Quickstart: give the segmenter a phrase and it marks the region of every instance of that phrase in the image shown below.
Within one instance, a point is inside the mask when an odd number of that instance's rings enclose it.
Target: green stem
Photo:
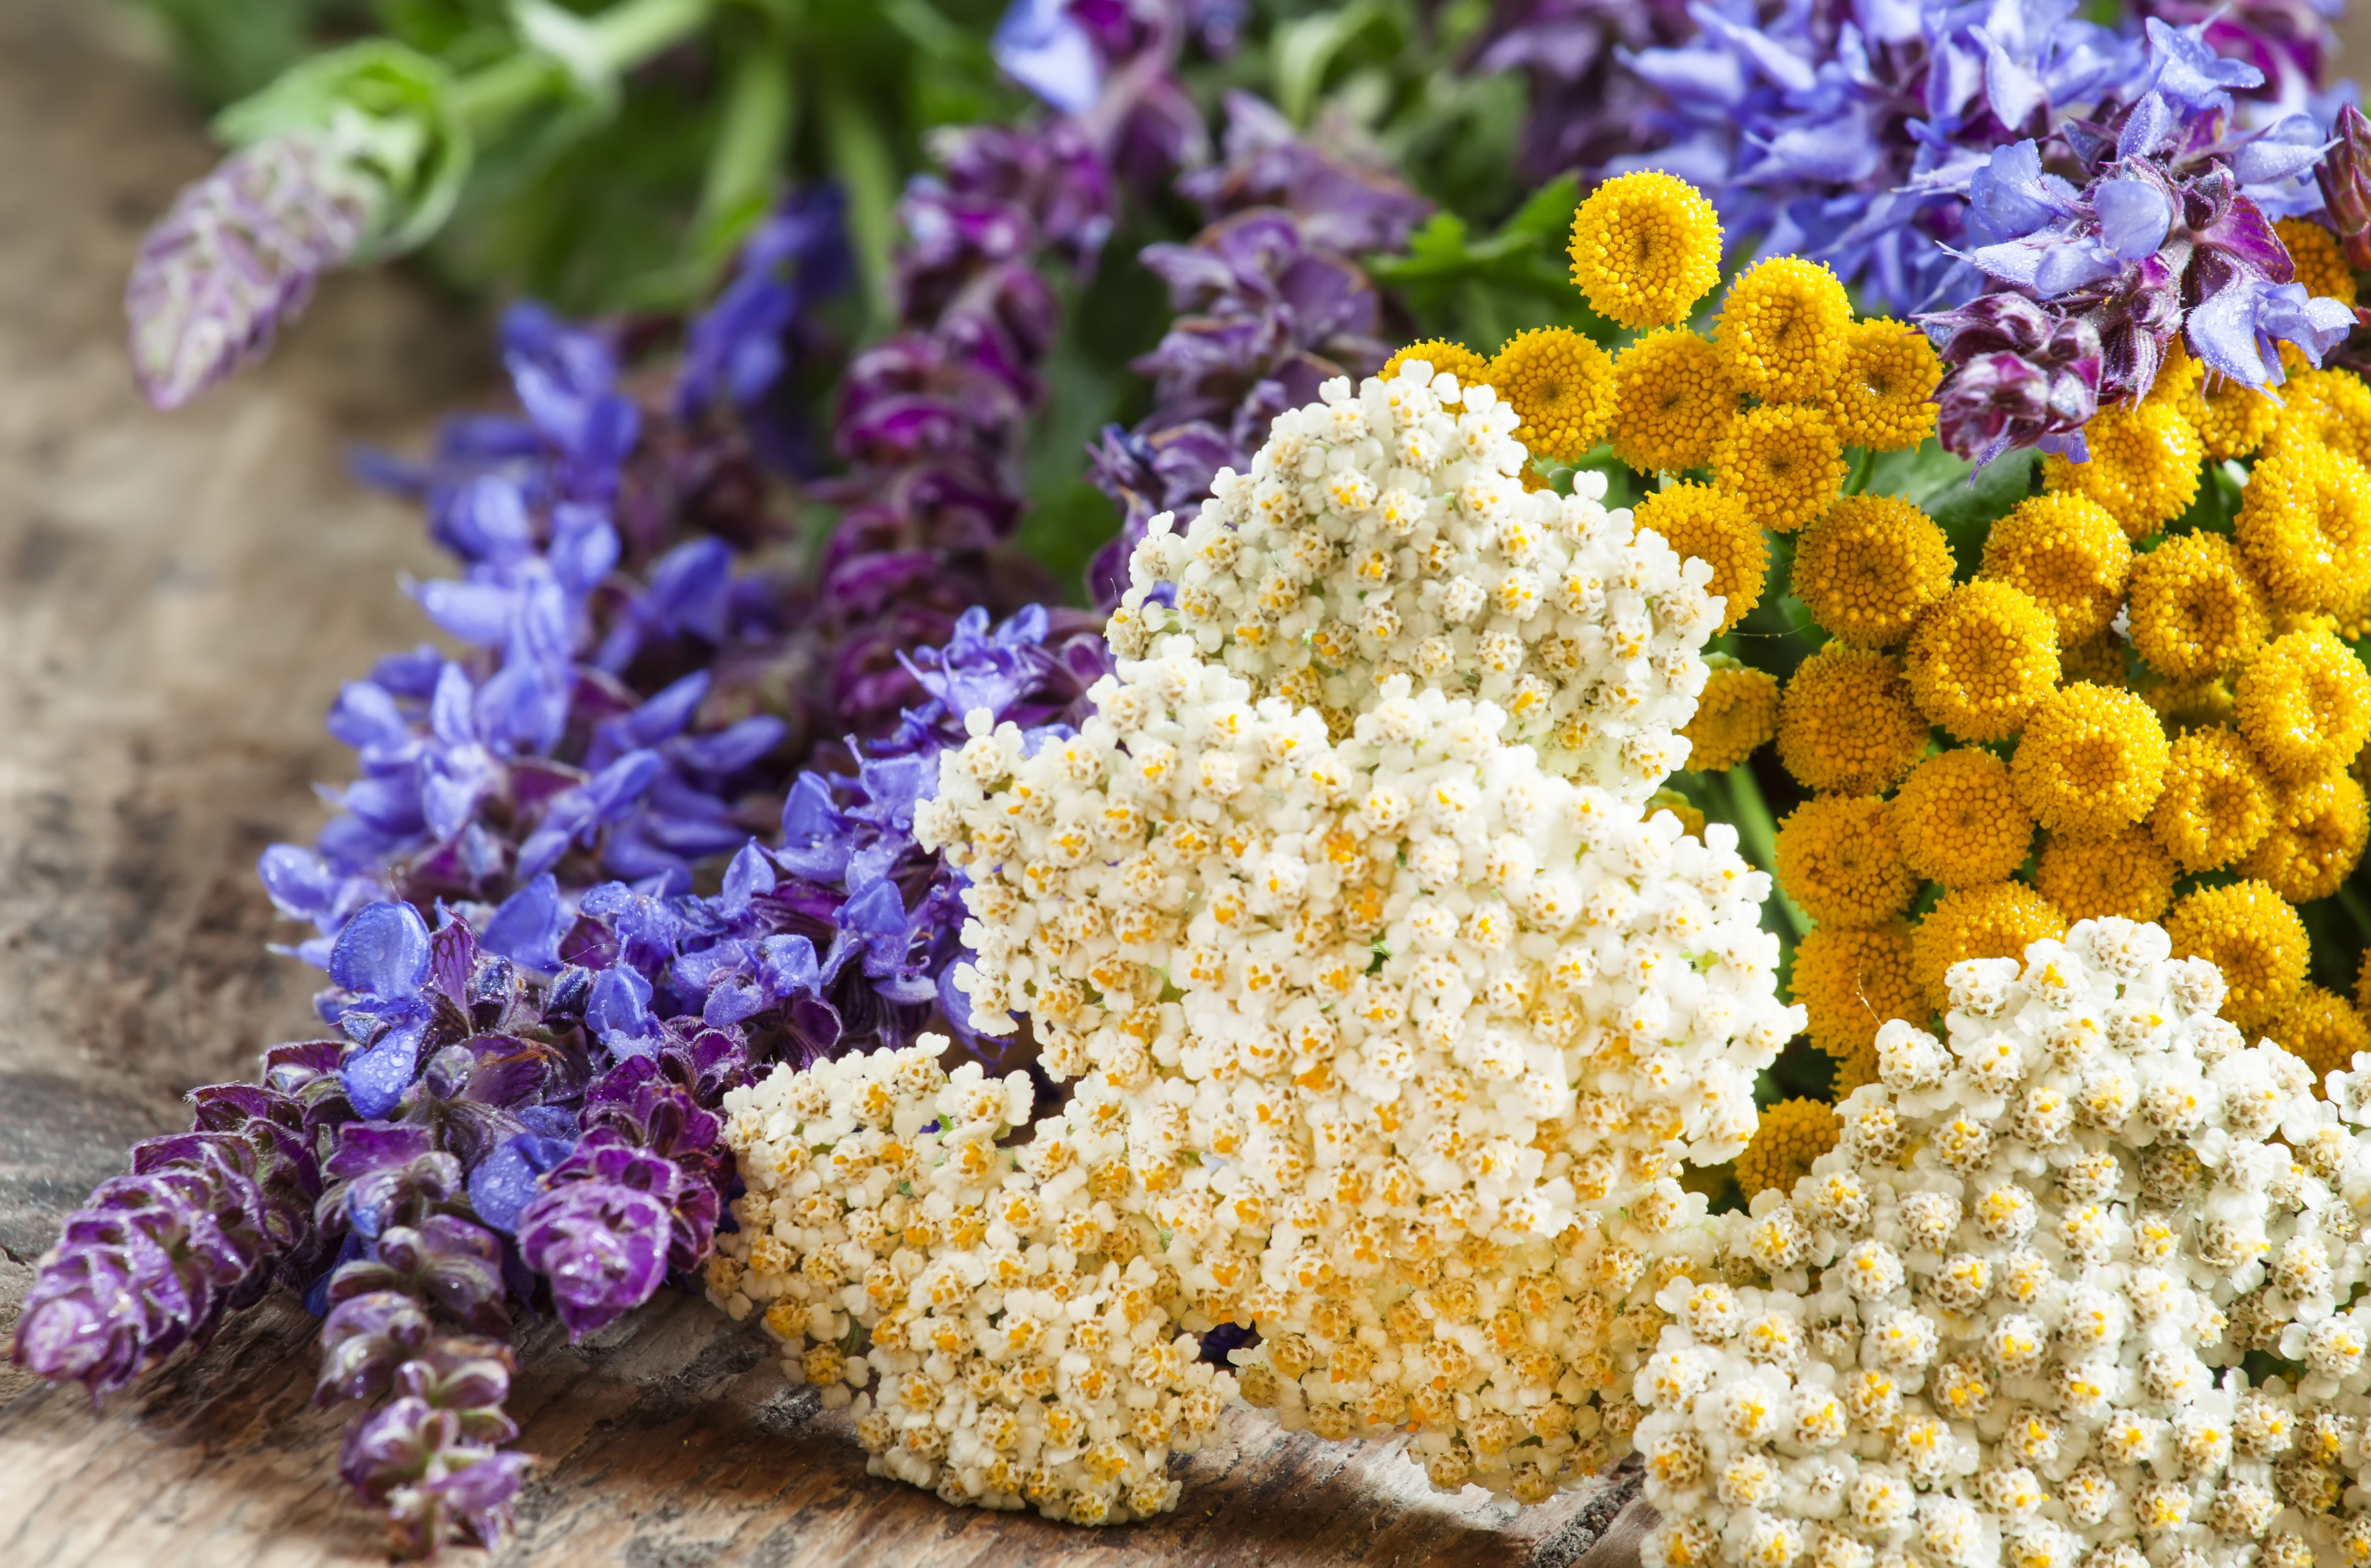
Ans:
[[[674,46],[705,24],[714,9],[714,0],[630,0],[588,21],[586,30],[609,70],[619,73]]]
[[[848,195],[848,227],[870,307],[877,324],[893,317],[890,258],[894,242],[898,184],[891,151],[873,120],[841,85],[825,83],[820,106],[828,144],[829,159]]]
[[[1855,467],[1844,493],[1849,495],[1859,495],[1865,488],[1873,471],[1875,450],[1870,447],[1863,447],[1858,460]]]
[[[722,258],[776,196],[788,153],[794,111],[794,88],[788,49],[778,29],[769,27],[742,41],[705,174],[699,210],[692,229],[694,259],[704,262]]]
[[[464,77],[456,84],[454,100],[459,113],[473,133],[483,136],[543,98],[563,76],[562,69],[555,60],[537,51],[527,50],[507,56]]]
[[[1741,763],[1726,772],[1733,818],[1751,860],[1772,875],[1774,892],[1798,940],[1808,934],[1813,927],[1810,919],[1776,882],[1775,824],[1749,767]]]
[[[704,26],[712,14],[717,0],[629,0],[583,23],[587,58],[581,63],[602,76],[619,75],[675,46]],[[455,101],[463,119],[476,135],[489,135],[567,81],[568,64],[535,49],[524,49],[467,75],[456,85]]]

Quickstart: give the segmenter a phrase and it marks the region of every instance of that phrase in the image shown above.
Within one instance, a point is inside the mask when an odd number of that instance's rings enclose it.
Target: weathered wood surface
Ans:
[[[263,373],[168,419],[144,410],[121,367],[117,296],[139,230],[209,158],[203,137],[155,74],[94,32],[97,0],[0,0],[0,1331],[64,1212],[141,1136],[179,1124],[181,1090],[247,1071],[260,1043],[306,1031],[307,972],[263,951],[273,928],[250,868],[266,842],[309,835],[322,816],[309,784],[345,769],[318,721],[339,681],[422,633],[397,574],[434,570],[411,515],[348,484],[342,456],[353,442],[418,443],[435,409],[486,385],[482,329],[392,277],[337,280],[283,354]],[[844,1424],[785,1384],[758,1341],[692,1299],[667,1297],[583,1348],[545,1328],[528,1335],[514,1409],[538,1468],[506,1563],[862,1564],[1490,1564],[1636,1562],[1627,1532],[1600,1541],[1618,1497],[1573,1497],[1521,1513],[1478,1492],[1440,1498],[1399,1455],[1281,1435],[1247,1416],[1187,1469],[1185,1506],[1168,1520],[1101,1533],[944,1507],[930,1495],[867,1476]],[[311,1412],[312,1320],[283,1298],[237,1320],[204,1355],[173,1364],[105,1410],[0,1369],[0,1564],[306,1563],[376,1560],[376,1527],[343,1498],[334,1471],[339,1415]]]

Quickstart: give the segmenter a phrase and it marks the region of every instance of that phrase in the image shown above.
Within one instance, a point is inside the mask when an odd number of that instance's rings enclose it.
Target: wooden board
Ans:
[[[324,814],[309,786],[349,767],[318,722],[339,683],[424,631],[396,579],[439,569],[408,510],[358,492],[341,470],[353,442],[417,445],[438,408],[490,387],[484,328],[394,277],[334,280],[286,351],[262,373],[169,418],[145,411],[124,374],[117,299],[138,233],[211,154],[156,73],[95,29],[98,0],[0,0],[0,1328],[64,1213],[141,1136],[181,1124],[178,1095],[192,1084],[247,1074],[262,1043],[306,1032],[310,973],[263,950],[275,932],[251,866],[267,842],[309,836]],[[786,1385],[759,1341],[695,1300],[669,1297],[579,1349],[545,1325],[528,1334],[514,1410],[540,1457],[506,1562],[760,1565],[1460,1564],[1636,1562],[1629,1531],[1598,1543],[1624,1494],[1576,1495],[1525,1511],[1478,1492],[1439,1497],[1396,1452],[1287,1436],[1246,1414],[1190,1466],[1178,1514],[1105,1533],[964,1510],[865,1473],[845,1424]],[[81,1396],[0,1371],[0,1564],[360,1563],[378,1556],[376,1525],[345,1499],[334,1470],[340,1416],[310,1411],[313,1322],[283,1298],[238,1320],[204,1355],[171,1365],[98,1414]]]

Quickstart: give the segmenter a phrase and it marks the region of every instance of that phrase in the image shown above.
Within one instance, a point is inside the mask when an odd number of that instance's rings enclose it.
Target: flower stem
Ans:
[[[732,71],[718,130],[709,158],[689,249],[695,263],[720,262],[773,199],[780,184],[796,108],[788,49],[777,28],[769,26],[741,41]]]
[[[1860,455],[1843,493],[1849,495],[1858,495],[1863,491],[1872,474],[1875,455],[1875,448],[1864,447],[1860,449]]]
[[[1810,918],[1775,881],[1775,824],[1749,767],[1742,764],[1729,769],[1726,775],[1734,821],[1751,859],[1773,877],[1773,892],[1798,940],[1813,928]]]
[[[830,162],[847,192],[849,228],[869,308],[876,322],[894,319],[890,259],[894,239],[898,186],[892,154],[875,121],[844,87],[824,83],[821,104]]]
[[[455,103],[472,132],[483,135],[494,132],[565,81],[572,66],[604,77],[622,73],[675,46],[704,26],[714,11],[715,0],[628,0],[607,12],[584,21],[579,33],[584,57],[566,63],[538,48],[525,48],[462,78],[456,86]]]

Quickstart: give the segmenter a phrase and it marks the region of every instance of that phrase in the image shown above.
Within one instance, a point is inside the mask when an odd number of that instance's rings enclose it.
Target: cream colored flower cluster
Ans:
[[[947,1501],[998,1508],[1035,1505],[1050,1516],[1086,1524],[1118,1523],[1174,1507],[1179,1486],[1167,1476],[1167,1456],[1199,1447],[1235,1393],[1235,1378],[1204,1364],[1166,1308],[1176,1300],[1177,1277],[1147,1260],[1151,1227],[1112,1206],[1128,1186],[1121,1168],[1086,1157],[1099,1138],[1066,1115],[1045,1120],[1019,1156],[998,1141],[1027,1117],[1033,1094],[1025,1072],[989,1080],[975,1062],[941,1072],[945,1037],[926,1034],[913,1046],[774,1073],[726,1096],[727,1134],[748,1193],[732,1205],[740,1229],[721,1236],[708,1273],[711,1297],[738,1320],[759,1309],[793,1379],[819,1385],[828,1406],[851,1405],[871,1470],[937,1491]]]
[[[1721,621],[1721,602],[1706,594],[1711,566],[1680,558],[1658,538],[1633,536],[1627,514],[1602,507],[1603,475],[1576,472],[1571,495],[1525,489],[1517,413],[1486,385],[1465,386],[1418,359],[1354,392],[1347,378],[1326,383],[1322,402],[1279,415],[1247,475],[1222,469],[1204,509],[1182,536],[1158,517],[1131,561],[1132,585],[1109,628],[1116,652],[1141,658],[1164,629],[1190,630],[1200,651],[1252,682],[1255,692],[1324,712],[1338,735],[1390,674],[1405,673],[1421,686],[1496,704],[1509,716],[1507,739],[1536,746],[1548,771],[1583,777],[1631,800],[1645,800],[1687,756],[1682,737],[1707,674],[1699,651]]]
[[[1648,1568],[2014,1564],[2022,1568],[2193,1563],[2207,1568],[2371,1561],[2371,1519],[2336,1512],[2361,1462],[2367,1321],[2352,1302],[2365,1274],[2361,1205],[2371,1198],[2364,1136],[2312,1093],[2309,1069],[2269,1041],[2251,1047],[2218,1016],[2225,983],[2203,960],[2172,960],[2161,928],[2113,919],[2084,922],[2016,961],[1968,961],[1952,969],[1947,1043],[1895,1020],[1878,1036],[1881,1077],[1840,1105],[1844,1140],[1784,1197],[1771,1192],[1721,1222],[1723,1265],[1670,1282],[1656,1299],[1671,1319],[1635,1385],[1649,1497],[1666,1520],[1644,1550]],[[2278,1356],[2284,1374],[2254,1388],[2237,1364],[2252,1350]]]

